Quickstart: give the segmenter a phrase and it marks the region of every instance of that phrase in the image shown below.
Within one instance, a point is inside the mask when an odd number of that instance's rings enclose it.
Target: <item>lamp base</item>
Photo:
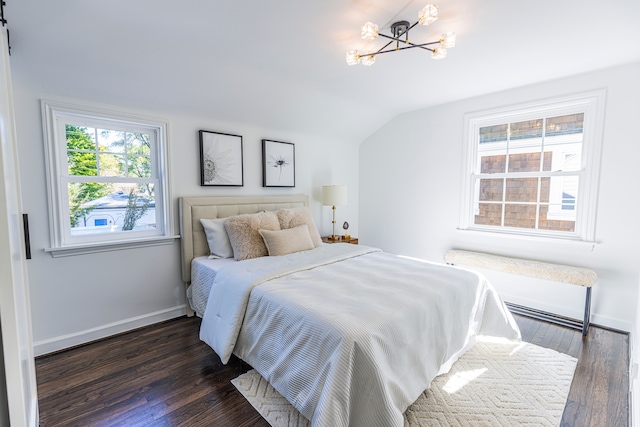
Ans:
[[[337,241],[341,240],[341,236],[336,235],[333,235],[329,236],[329,239],[333,241]]]

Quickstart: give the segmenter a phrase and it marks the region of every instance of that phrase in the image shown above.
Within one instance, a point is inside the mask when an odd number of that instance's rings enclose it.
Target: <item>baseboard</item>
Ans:
[[[544,302],[539,301],[504,293],[500,293],[500,297],[505,301],[530,308],[560,315],[561,317],[565,317],[573,319],[582,319],[585,313],[579,309],[569,309]],[[629,333],[633,330],[633,326],[631,322],[625,321],[607,316],[600,315],[594,310],[595,300],[592,300],[591,315],[590,324],[618,331]],[[581,300],[579,304],[584,305],[584,300]]]
[[[40,426],[39,417],[39,410],[37,396],[34,396],[32,399],[30,414],[29,422],[29,426],[36,427]]]
[[[174,307],[130,318],[78,332],[34,342],[34,354],[36,357],[100,339],[156,323],[186,315],[186,306],[183,304]]]

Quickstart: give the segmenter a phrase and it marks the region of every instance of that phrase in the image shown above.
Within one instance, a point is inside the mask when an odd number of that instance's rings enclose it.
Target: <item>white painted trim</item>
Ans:
[[[4,425],[7,418],[11,426],[35,427],[39,424],[36,376],[32,343],[31,313],[29,293],[29,284],[26,265],[24,236],[22,230],[22,204],[14,107],[8,46],[8,30],[4,27],[0,27],[0,314],[1,340],[0,363],[4,363],[4,381],[0,384],[7,392],[2,394],[6,401],[7,415],[4,404],[0,408],[0,423]]]
[[[80,245],[84,242],[79,237],[70,237],[65,231],[66,215],[66,203],[62,201],[64,196],[60,188],[62,172],[66,166],[66,147],[59,142],[60,137],[55,133],[61,131],[58,121],[65,116],[85,117],[93,122],[109,121],[148,128],[152,132],[156,132],[156,149],[152,152],[158,175],[153,177],[160,182],[162,191],[156,193],[156,218],[163,228],[157,236],[168,237],[172,235],[174,226],[170,178],[169,123],[167,119],[145,115],[115,107],[92,104],[77,104],[64,101],[41,99],[41,106],[43,125],[45,161],[49,215],[50,246],[54,249]],[[87,243],[101,243],[109,241],[119,241],[120,236],[112,237],[107,233],[91,236]],[[139,235],[129,234],[132,240],[140,239]]]
[[[170,308],[130,318],[107,324],[70,334],[51,338],[45,340],[34,342],[34,353],[36,357],[111,336],[146,326],[186,315],[186,305],[182,304]]]
[[[511,241],[528,246],[535,245],[542,247],[551,247],[555,248],[562,247],[573,250],[578,250],[584,252],[593,252],[599,243],[595,241],[587,241],[575,239],[567,239],[542,236],[536,236],[496,231],[462,229],[458,228],[457,231],[462,233],[463,236],[468,237],[470,242],[475,238],[479,242],[483,240],[488,240],[503,239],[506,241]]]
[[[604,130],[604,120],[607,89],[601,89],[582,93],[480,111],[466,113],[464,117],[464,129],[462,177],[461,206],[459,221],[459,230],[478,230],[484,228],[473,224],[473,200],[475,163],[478,145],[477,136],[480,127],[531,119],[539,114],[547,117],[578,112],[585,112],[582,170],[588,172],[581,174],[578,196],[579,209],[577,213],[575,232],[570,235],[551,236],[552,239],[582,240],[586,242],[594,242],[595,232],[602,146]],[[517,234],[526,234],[530,236],[540,236],[544,238],[547,233],[538,231],[528,232],[524,229]],[[501,229],[491,233],[510,233],[510,229]]]
[[[74,245],[57,248],[45,248],[44,251],[51,253],[53,258],[95,253],[145,247],[172,244],[181,237],[178,234],[173,236],[164,236],[138,239],[132,240],[97,243],[93,243],[81,245]]]

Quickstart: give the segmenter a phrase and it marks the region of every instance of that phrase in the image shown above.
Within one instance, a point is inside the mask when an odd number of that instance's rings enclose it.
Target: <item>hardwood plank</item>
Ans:
[[[36,367],[40,409],[41,427],[66,426],[213,426],[247,426],[270,427],[229,381],[252,368],[233,356],[228,365],[223,365],[213,351],[198,339],[200,319],[184,317],[36,359]],[[521,329],[523,340],[577,357],[578,364],[563,416],[562,426],[628,426],[629,410],[628,392],[629,380],[629,336],[593,326],[584,340],[580,331],[517,315],[516,320]]]

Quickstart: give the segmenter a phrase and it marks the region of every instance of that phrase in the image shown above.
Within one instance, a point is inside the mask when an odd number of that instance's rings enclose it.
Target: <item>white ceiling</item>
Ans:
[[[369,19],[388,34],[390,23],[403,19],[414,22],[427,1],[339,0],[310,1],[290,0],[178,0],[7,0],[5,11],[11,31],[13,79],[33,87],[37,91],[172,114],[182,114],[267,128],[358,141],[362,140],[399,113],[528,84],[627,63],[640,62],[640,0],[611,0],[606,2],[591,0],[437,0],[441,18],[429,27],[418,26],[410,33],[414,42],[433,41],[446,31],[457,32],[457,45],[444,60],[435,61],[419,49],[381,55],[372,67],[346,65],[345,52],[350,49],[378,48],[383,41],[365,42],[359,38],[360,26]]]

